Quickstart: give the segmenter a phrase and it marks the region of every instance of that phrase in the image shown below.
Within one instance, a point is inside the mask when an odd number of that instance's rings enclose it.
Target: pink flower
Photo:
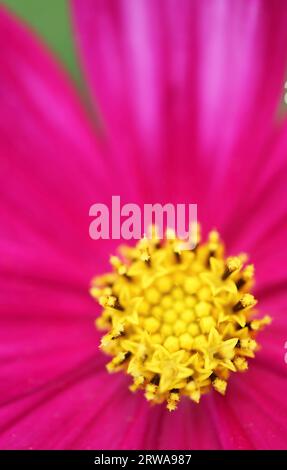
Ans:
[[[82,58],[91,91],[101,112],[101,128],[84,110],[67,77],[37,39],[1,7],[0,12],[0,103],[1,213],[0,248],[1,252],[0,385],[0,448],[66,449],[111,448],[144,449],[262,449],[287,448],[285,341],[287,337],[286,309],[287,251],[286,197],[287,145],[286,123],[276,119],[276,111],[284,89],[284,75],[287,63],[287,9],[284,1],[139,0],[135,2],[120,0],[74,0],[73,15]],[[273,316],[273,324],[260,335],[261,349],[246,374],[233,374],[226,397],[210,393],[197,405],[185,399],[173,414],[161,406],[151,407],[140,393],[130,394],[125,374],[109,375],[104,368],[106,357],[98,350],[99,334],[93,325],[97,307],[88,292],[91,276],[106,271],[109,254],[116,248],[116,241],[94,241],[89,238],[89,208],[95,202],[110,202],[111,196],[119,194],[124,202],[197,202],[204,232],[215,226],[219,229],[230,253],[248,251],[257,270],[256,294],[261,311]]]

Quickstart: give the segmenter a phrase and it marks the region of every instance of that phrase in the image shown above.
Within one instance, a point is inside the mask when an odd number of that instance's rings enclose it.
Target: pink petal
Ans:
[[[134,421],[131,421],[130,428],[126,430],[125,434],[123,437],[122,445],[127,449],[139,448],[144,449],[160,449],[164,450],[171,449],[217,449],[221,447],[214,424],[210,419],[210,412],[207,404],[210,399],[206,397],[199,407],[187,399],[183,399],[175,413],[171,413],[166,409],[165,405],[157,406],[149,406],[145,401],[141,400],[137,415]],[[135,441],[134,436],[135,431],[137,437]]]
[[[241,199],[238,205],[234,206],[233,212],[229,216],[229,223],[225,225],[223,233],[228,242],[228,251],[233,254],[243,251],[250,255],[250,261],[254,263],[256,271],[256,280],[255,293],[259,300],[259,309],[277,317],[287,306],[286,288],[287,282],[287,247],[286,243],[287,233],[287,225],[286,220],[287,208],[286,189],[287,167],[286,155],[287,147],[287,120],[273,136],[273,139],[266,148],[266,151],[257,162],[249,176],[249,185]]]
[[[258,335],[258,339],[261,349],[256,354],[256,358],[249,361],[249,370],[243,374],[237,373],[231,375],[226,396],[221,397],[214,393],[212,404],[210,402],[210,411],[215,423],[221,443],[224,449],[285,449],[287,444],[287,420],[286,395],[287,391],[286,374],[287,367],[286,356],[286,307],[283,313],[275,309],[274,322]],[[262,302],[263,313],[267,303]],[[271,310],[264,313],[273,314]]]
[[[285,181],[287,173],[286,153],[287,147],[287,121],[272,133],[272,138],[267,141],[265,150],[260,154],[260,158],[253,160],[253,167],[248,174],[248,178],[245,185],[238,190],[241,197],[240,201],[233,200],[234,206],[232,211],[229,215],[229,222],[226,220],[225,232],[231,244],[237,248],[242,240],[247,249],[259,249],[268,253],[275,238],[279,243],[282,230],[287,228],[284,219],[286,213],[287,207],[285,195]]]
[[[282,92],[286,62],[287,14],[284,2],[280,0],[271,4],[267,1],[182,1],[179,9],[177,0],[140,0],[131,4],[128,0],[112,1],[73,0],[74,15],[84,62],[94,96],[100,107],[108,134],[134,168],[135,174],[140,173],[145,198],[160,198],[186,202],[191,199],[199,204],[200,217],[206,226],[222,225],[233,198],[234,188],[239,189],[271,129],[276,108]],[[134,161],[135,154],[143,161]]]
[[[263,303],[262,309],[264,313],[269,313],[273,318],[272,324],[267,327],[258,337],[258,341],[260,345],[260,350],[256,355],[256,361],[254,361],[254,365],[260,366],[282,378],[286,375],[287,367],[287,358],[286,354],[287,350],[286,346],[287,336],[286,313],[286,301],[285,304],[285,308],[278,311],[276,303],[273,311],[272,308],[267,310],[267,306],[265,302]],[[272,382],[269,384],[272,389]]]
[[[0,183],[1,187],[0,210],[1,225],[0,242],[1,269],[0,320],[1,404],[8,420],[12,418],[16,410],[15,401],[29,399],[70,372],[82,367],[87,359],[95,364],[99,338],[93,324],[96,311],[95,304],[90,298],[88,292],[91,276],[104,268],[105,250],[111,249],[111,244],[92,241],[89,236],[89,209],[92,203],[110,201],[113,187],[117,192],[117,181],[106,152],[96,140],[93,127],[89,122],[66,77],[43,47],[39,45],[36,39],[1,7],[0,12],[0,46],[1,50],[0,67],[0,154],[1,166]],[[97,366],[104,370],[102,355]],[[124,189],[117,194],[125,194],[129,189]],[[39,416],[31,428],[35,430]]]
[[[0,430],[0,447],[7,449],[96,449],[208,449],[221,447],[206,402],[199,407],[186,400],[180,405],[178,412],[171,414],[162,406],[150,406],[140,393],[132,394],[127,390],[128,382],[121,374],[109,375],[104,371],[102,362],[89,357],[84,362],[78,363],[76,368],[64,374],[60,374],[44,386],[38,387],[31,393],[18,397],[0,408],[1,425]],[[37,433],[33,430],[37,424]]]
[[[108,240],[102,243],[90,240],[88,229],[90,223],[89,210],[94,202],[110,202],[112,193],[124,195],[131,189],[127,184],[120,187],[107,153],[95,138],[94,131],[66,77],[38,41],[1,8],[0,13],[0,93],[1,99],[0,122],[1,187],[2,193],[0,204],[1,224],[0,246],[2,290],[1,303],[5,308],[5,314],[54,315],[79,315],[92,308],[87,292],[91,276],[100,269],[100,264],[106,261],[105,250],[110,251],[112,247]]]
[[[261,366],[254,364],[246,374],[237,374],[233,377],[226,397],[221,397],[215,394],[212,409],[212,414],[218,423],[218,429],[225,449],[285,449],[287,444],[286,407],[286,380],[283,374],[279,376],[265,365]]]
[[[58,314],[58,318],[52,316],[48,319],[30,318],[25,317],[25,319],[16,318],[12,320],[5,318],[0,318],[0,348],[1,372],[0,395],[0,406],[3,407],[7,404],[31,396],[59,379],[64,373],[81,368],[83,363],[88,359],[94,363],[99,363],[104,370],[104,356],[95,358],[98,350],[99,336],[90,318],[73,319],[64,322]]]
[[[158,432],[158,445],[160,449],[188,449],[201,450],[220,449],[222,446],[213,420],[210,415],[209,405],[210,397],[204,397],[199,406],[188,399],[184,399],[175,413],[171,413],[166,410],[164,410],[160,427],[160,432]]]
[[[127,391],[127,382],[120,373],[113,376],[107,374],[103,367],[102,360],[97,366],[97,359],[89,358],[70,373],[60,376],[44,388],[38,390],[32,395],[4,407],[0,411],[1,420],[0,443],[2,448],[41,449],[88,449],[103,448],[114,449],[121,448],[125,433],[133,422],[134,428],[132,448],[140,448],[141,444],[137,436],[141,434],[141,429],[136,426],[139,399],[139,395],[133,395]]]

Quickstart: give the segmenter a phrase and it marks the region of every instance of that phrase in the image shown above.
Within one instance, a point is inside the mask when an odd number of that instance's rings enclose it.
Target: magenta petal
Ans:
[[[49,386],[63,374],[82,367],[81,364],[88,359],[96,363],[95,356],[98,350],[99,336],[94,327],[91,319],[72,319],[68,322],[61,320],[60,316],[52,317],[48,320],[35,317],[22,319],[13,317],[13,320],[0,318],[0,342],[1,372],[0,395],[0,408],[8,403],[23,399]],[[98,360],[103,368],[104,357],[98,356]]]
[[[187,401],[181,404],[177,413],[171,414],[162,406],[151,407],[141,394],[132,394],[127,390],[128,382],[121,374],[107,375],[103,369],[102,361],[89,359],[77,364],[77,368],[59,376],[44,387],[40,387],[32,393],[18,398],[0,408],[1,425],[0,430],[0,446],[5,448],[38,449],[208,449],[221,447],[206,402],[199,408]],[[37,434],[33,431],[37,422]]]
[[[175,413],[170,413],[164,405],[158,406],[151,406],[141,399],[138,405],[138,411],[135,420],[130,422],[130,426],[124,434],[122,444],[124,448],[133,449],[140,445],[140,449],[160,449],[164,450],[171,449],[216,449],[221,448],[221,444],[218,438],[216,429],[210,417],[210,412],[207,404],[209,400],[208,397],[199,407],[187,399],[183,399]]]
[[[13,448],[60,449],[109,449],[126,448],[124,441],[126,431],[133,425],[132,448],[141,448],[142,442],[139,438],[141,434],[141,428],[137,426],[137,420],[139,396],[130,394],[127,390],[127,382],[121,374],[114,376],[107,375],[101,360],[90,358],[68,373],[59,377],[44,388],[37,390],[34,394],[5,406],[0,411],[1,422],[0,433],[0,446],[9,449]]]
[[[109,135],[123,151],[125,160],[130,160],[143,179],[143,189],[149,197],[156,196],[186,201],[192,198],[199,204],[200,218],[208,227],[216,224],[219,228],[226,220],[226,213],[236,196],[234,186],[240,195],[241,185],[271,130],[275,111],[282,93],[286,67],[287,15],[284,1],[257,1],[247,2],[243,0],[225,1],[182,1],[179,8],[177,0],[140,0],[136,2],[104,0],[73,0],[74,16],[84,63],[94,96],[99,104]],[[133,155],[139,157],[139,162],[134,162]],[[153,182],[153,175],[161,175]]]
[[[286,300],[284,310],[280,311],[275,303],[273,323],[257,336],[261,348],[256,354],[256,358],[249,361],[249,370],[242,374],[232,374],[225,398],[215,394],[210,407],[210,411],[216,425],[223,448],[228,449],[286,449],[287,441],[287,417],[286,396],[287,390],[286,373],[287,369],[286,342],[287,335],[286,308]],[[273,312],[272,308],[266,311],[267,303],[263,301],[261,307],[261,313],[268,313],[272,316]]]
[[[110,186],[113,182],[113,172],[108,173],[106,164],[90,125],[66,77],[46,51],[38,43],[36,39],[1,7],[0,12],[0,101],[0,160],[1,168],[0,179],[1,191],[0,206],[1,228],[0,235],[1,281],[0,306],[0,317],[1,405],[30,395],[70,370],[78,367],[87,357],[93,358],[98,348],[98,335],[93,324],[96,309],[88,293],[91,276],[103,266],[104,252],[102,244],[91,241],[88,234],[90,205],[109,196]]]
[[[286,449],[287,441],[287,431],[286,420],[287,416],[286,407],[286,380],[283,374],[280,376],[267,367],[254,364],[247,373],[233,377],[226,397],[221,397],[215,394],[212,410],[213,414],[218,421],[218,426],[221,437],[224,441],[224,449]]]
[[[285,120],[277,129],[272,131],[271,137],[266,143],[266,147],[258,159],[253,159],[253,167],[246,176],[246,181],[243,187],[238,189],[242,199],[235,208],[233,218],[241,221],[245,214],[245,222],[243,225],[240,236],[236,229],[230,234],[232,227],[230,223],[229,234],[233,239],[244,238],[243,242],[248,245],[247,248],[269,248],[268,244],[273,243],[273,237],[278,237],[282,228],[286,231],[286,224],[282,223],[287,210],[287,205],[285,195],[285,183],[287,172],[286,152],[287,150],[287,121]],[[252,215],[246,218],[246,211]],[[248,197],[244,197],[244,194],[248,194]]]
[[[240,190],[241,198],[234,207],[225,226],[224,233],[228,242],[229,253],[234,253],[242,251],[247,252],[250,256],[250,261],[255,264],[256,274],[256,280],[255,293],[259,300],[259,308],[275,316],[286,307],[287,257],[287,226],[286,222],[287,208],[286,189],[287,167],[286,155],[287,149],[287,121],[273,134],[273,138],[266,147],[265,151],[254,165],[254,171],[249,174],[249,183]]]
[[[215,424],[211,416],[209,406],[211,397],[209,396],[203,398],[199,406],[188,399],[183,399],[176,413],[170,413],[164,408],[161,418],[160,429],[158,433],[158,438],[157,442],[160,449],[187,449],[200,450],[221,449],[222,447]]]
[[[100,265],[106,257],[103,248],[110,249],[110,244],[92,241],[89,236],[89,209],[92,203],[109,201],[113,190],[117,191],[117,179],[106,160],[107,156],[96,140],[92,129],[67,79],[49,55],[25,29],[1,8],[0,13],[0,45],[1,49],[0,72],[0,154],[1,168],[0,181],[2,193],[0,203],[1,225],[0,243],[2,291],[1,304],[5,315],[20,314],[36,315],[61,314],[81,314],[90,309],[91,305],[87,292],[91,276],[100,269]],[[117,193],[125,195],[125,188]]]

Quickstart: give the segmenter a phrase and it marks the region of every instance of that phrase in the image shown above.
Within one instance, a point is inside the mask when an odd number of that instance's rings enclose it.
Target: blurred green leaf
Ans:
[[[53,50],[77,83],[79,84],[81,76],[74,49],[73,35],[70,18],[68,0],[2,0],[2,3],[7,6],[21,18],[27,22],[49,46]]]

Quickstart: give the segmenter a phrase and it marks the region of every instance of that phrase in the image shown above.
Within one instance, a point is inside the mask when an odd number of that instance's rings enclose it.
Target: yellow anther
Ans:
[[[163,313],[163,309],[158,305],[155,306],[150,309],[152,316],[160,320],[161,320]]]
[[[114,307],[116,304],[117,299],[115,297],[111,296],[107,298],[106,301],[106,306],[110,307]]]
[[[240,257],[229,257],[226,262],[226,266],[222,276],[222,280],[226,280],[230,275],[237,271],[241,269],[242,265],[242,261],[241,261]]]
[[[209,243],[219,243],[220,239],[220,236],[218,231],[217,230],[213,230],[209,233],[208,238]]]
[[[227,382],[221,379],[217,378],[212,382],[212,383],[215,390],[221,394],[224,395],[227,387]]]
[[[193,311],[194,310],[189,309],[184,309],[181,313],[181,318],[184,322],[188,324],[195,320],[195,315]]]
[[[219,233],[215,230],[214,230],[210,232],[208,239],[208,245],[209,251],[214,252],[216,251],[220,243],[220,238]]]
[[[253,307],[257,302],[255,298],[252,294],[247,294],[249,293],[243,295],[243,296],[237,303],[233,308],[234,313],[235,312],[245,309]]]
[[[177,402],[173,402],[173,401],[168,399],[167,402],[167,408],[169,411],[173,411],[176,410],[177,406]]]
[[[184,349],[188,349],[188,350],[192,348],[193,341],[192,336],[188,333],[184,333],[179,337],[180,347]]]
[[[117,269],[122,266],[122,262],[120,261],[119,257],[115,256],[111,256],[110,259],[110,264],[116,269]]]
[[[212,328],[216,326],[216,322],[214,318],[211,316],[207,316],[202,318],[201,318],[199,322],[202,333],[209,333],[211,329]]]
[[[261,329],[264,325],[265,326],[269,325],[272,321],[271,317],[269,316],[265,316],[264,318],[260,319],[253,320],[251,323],[251,328],[256,331]]]
[[[170,411],[174,411],[177,407],[178,402],[180,398],[178,393],[171,393],[168,399],[167,400],[167,409]]]
[[[195,349],[202,350],[200,349],[205,349],[207,346],[207,339],[205,335],[201,334],[199,334],[194,338],[194,342],[193,344]]]
[[[187,294],[195,294],[199,289],[201,285],[201,284],[200,280],[197,277],[193,276],[189,276],[191,277],[187,277],[184,283],[184,289]]]
[[[179,300],[184,298],[184,293],[182,289],[178,287],[175,287],[172,291],[172,296],[174,299],[178,299]]]
[[[139,303],[137,309],[138,313],[142,315],[147,315],[149,312],[151,308],[149,303],[143,299]]]
[[[157,332],[160,326],[160,323],[156,318],[152,317],[147,317],[144,322],[144,326],[148,333],[152,334]]]
[[[211,310],[211,304],[204,301],[200,301],[195,307],[195,312],[198,317],[208,316],[210,314]]]
[[[112,296],[100,296],[98,297],[100,305],[104,307],[115,307],[117,301],[116,297]]]
[[[242,263],[240,258],[238,257],[231,257],[227,259],[226,265],[229,271],[232,272],[233,272],[240,269],[242,267]]]
[[[198,390],[192,391],[190,394],[190,396],[191,400],[195,402],[195,403],[199,403],[201,397],[201,393],[199,389]]]
[[[245,294],[240,300],[240,301],[244,308],[250,307],[255,305],[256,301],[253,295],[251,294]]]
[[[121,257],[111,256],[112,272],[93,280],[90,292],[103,308],[102,315],[95,321],[98,328],[107,330],[100,343],[101,349],[112,357],[107,367],[109,372],[124,371],[132,377],[134,383],[129,387],[133,391],[143,389],[147,400],[153,403],[166,402],[170,411],[175,410],[180,399],[184,395],[198,404],[201,396],[213,389],[224,395],[230,373],[248,369],[248,359],[254,357],[257,346],[256,336],[258,331],[271,322],[270,317],[254,318],[256,300],[249,290],[253,283],[254,265],[243,266],[247,258],[242,256],[224,258],[224,247],[216,230],[210,233],[207,242],[202,242],[198,239],[194,250],[181,251],[181,241],[170,231],[166,234],[172,238],[159,241],[157,237],[145,238],[137,243],[135,247],[121,247]],[[194,230],[199,233],[199,226],[194,226]]]
[[[197,304],[197,300],[195,296],[187,295],[185,298],[185,303],[186,307],[193,307]]]
[[[156,386],[152,384],[148,384],[146,387],[146,391],[145,396],[148,401],[152,401],[155,397],[157,389],[157,386]]]
[[[155,334],[152,334],[151,337],[151,341],[155,344],[161,344],[162,340],[162,335],[159,333]]]
[[[124,363],[126,357],[126,353],[124,352],[120,352],[118,355],[113,358],[113,360],[108,363],[107,368],[109,372],[113,372],[116,371],[119,366],[123,363]]]
[[[161,328],[161,333],[163,337],[164,338],[172,335],[173,331],[172,325],[165,323],[164,323]]]
[[[166,276],[159,278],[156,282],[157,287],[160,292],[163,293],[167,293],[171,291],[172,285],[172,281],[171,277],[167,276]]]
[[[165,348],[170,352],[174,352],[178,351],[179,347],[179,341],[177,337],[173,336],[169,336],[165,341],[164,344]]]
[[[159,302],[161,297],[159,292],[155,287],[151,287],[147,289],[145,293],[145,297],[146,301],[153,305],[157,305]]]
[[[173,306],[174,310],[177,314],[181,314],[185,308],[185,304],[184,304],[183,300],[179,300],[175,301]]]
[[[182,334],[186,331],[186,323],[180,319],[177,319],[173,326],[173,330],[176,336],[178,336]]]
[[[144,377],[136,377],[138,378],[134,378],[134,382],[129,386],[129,390],[132,392],[136,392],[142,386],[144,382]]]
[[[164,322],[172,324],[176,321],[177,317],[177,313],[172,309],[168,309],[170,310],[165,311],[163,315],[163,318]]]
[[[139,241],[138,245],[138,249],[140,254],[139,259],[145,262],[151,261],[150,260],[150,247],[148,239],[145,236],[143,239]]]
[[[166,295],[164,296],[163,296],[161,300],[161,304],[163,308],[167,309],[171,307],[173,303],[173,300],[171,296]]]
[[[250,349],[251,351],[255,351],[257,347],[257,345],[256,341],[250,338],[240,339],[240,347],[244,348],[245,349]]]
[[[200,331],[199,326],[199,324],[194,322],[192,323],[188,326],[188,332],[194,337],[198,335]]]
[[[178,286],[183,284],[185,280],[185,276],[184,273],[180,272],[181,271],[176,271],[173,275],[173,282],[175,286]]]
[[[243,357],[238,357],[234,360],[234,364],[237,370],[240,371],[244,371],[248,369],[248,364],[247,360]]]
[[[210,288],[208,286],[204,286],[198,290],[197,295],[199,299],[199,300],[203,300],[208,301],[212,299],[212,294]]]
[[[247,280],[249,280],[253,278],[254,274],[254,266],[255,265],[251,264],[247,266],[246,267],[243,272],[242,274],[244,279]]]

